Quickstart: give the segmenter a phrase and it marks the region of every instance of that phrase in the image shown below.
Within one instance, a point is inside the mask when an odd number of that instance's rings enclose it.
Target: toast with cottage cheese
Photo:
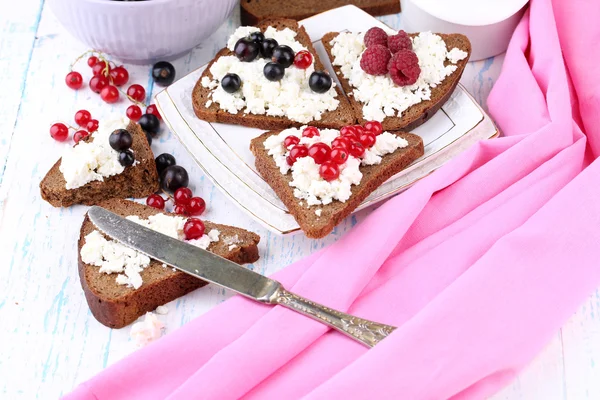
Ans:
[[[60,169],[62,158],[58,160],[41,181],[40,185],[41,197],[55,207],[67,207],[77,204],[93,205],[104,200],[114,198],[140,198],[145,197],[159,190],[159,179],[153,153],[144,132],[138,124],[130,122],[126,129],[131,133],[133,141],[131,148],[134,154],[137,164],[125,168],[122,173],[104,178],[102,181],[92,181],[80,187],[67,190],[65,177]],[[86,139],[93,141],[95,136],[91,135]]]
[[[209,63],[194,88],[192,94],[193,109],[197,117],[208,122],[216,122],[241,125],[266,130],[284,129],[293,126],[299,126],[309,123],[315,126],[325,128],[338,128],[355,122],[354,112],[348,100],[343,94],[339,87],[333,87],[325,94],[313,94],[308,87],[307,83],[303,82],[304,87],[298,89],[307,96],[296,106],[288,107],[291,111],[278,116],[259,113],[247,112],[247,107],[239,110],[229,108],[234,95],[228,95],[219,87],[221,78],[230,70],[219,71],[221,76],[213,76],[211,70],[220,69],[220,63],[224,63],[230,56],[232,61],[236,61],[235,56],[230,48],[226,47],[217,53],[216,57]],[[291,30],[296,34],[294,40],[309,51],[313,57],[315,71],[326,71],[317,54],[305,29],[294,20],[284,19],[274,19],[261,22],[257,27],[264,34],[270,27],[278,31]],[[337,103],[335,109],[322,111],[318,119],[306,120],[305,112],[312,110],[312,99],[317,104],[323,96],[335,96]],[[298,98],[295,85],[289,83],[294,75],[288,71],[295,68],[293,65],[286,69],[286,73],[281,81],[277,82],[285,92],[273,96],[287,101]],[[271,84],[270,88],[279,86],[260,77],[253,75],[256,82],[264,81],[260,84]],[[221,91],[223,109],[215,99],[215,91]],[[248,65],[261,61],[253,60],[239,65],[247,69],[255,66]],[[236,44],[235,33],[230,39],[228,45]],[[266,109],[275,113],[276,107],[271,107],[268,103]],[[281,113],[284,107],[280,107],[277,112]],[[238,29],[252,29],[247,27],[242,27]],[[244,84],[242,81],[242,91]],[[289,75],[290,81],[287,81]]]
[[[291,186],[295,180],[293,171],[283,172],[273,153],[273,147],[269,145],[270,138],[286,136],[292,129],[287,130],[267,132],[251,141],[250,148],[255,157],[255,165],[258,171],[286,206],[290,214],[292,214],[300,227],[309,238],[322,238],[331,232],[341,221],[352,213],[366,198],[382,184],[390,178],[407,167],[424,154],[423,142],[420,136],[403,132],[387,132],[383,134],[403,139],[404,147],[397,148],[392,152],[380,156],[380,162],[372,165],[360,165],[358,169],[362,175],[359,183],[351,185],[344,201],[334,199],[327,204],[313,204],[303,195],[298,196],[295,189]],[[283,162],[289,153],[284,149],[280,157]],[[335,187],[341,182],[334,182]],[[311,157],[304,157],[305,161]]]
[[[400,2],[396,0],[297,0],[293,2],[288,2],[282,8],[280,0],[242,0],[240,3],[242,24],[247,25],[253,25],[266,18],[288,18],[296,20],[301,20],[320,13],[339,7],[351,4],[357,6],[373,16],[377,16],[393,14],[400,12]]]
[[[150,264],[139,273],[142,283],[137,289],[127,284],[119,284],[117,278],[121,274],[111,273],[100,273],[100,267],[86,263],[82,259],[82,249],[86,243],[86,236],[97,230],[86,214],[81,228],[78,244],[78,261],[80,281],[88,304],[93,315],[101,323],[112,328],[122,328],[146,313],[154,310],[158,307],[205,285],[206,282],[167,266],[155,260],[150,260]],[[259,258],[257,245],[260,239],[258,235],[240,228],[204,221],[207,233],[218,229],[219,236],[217,241],[211,241],[206,249],[231,261],[241,264],[254,262]],[[129,200],[113,199],[98,203],[98,205],[123,217],[136,216],[141,219],[146,219],[156,214],[173,215]],[[88,249],[85,257],[90,257]],[[105,239],[110,240],[107,236],[103,235]]]
[[[356,87],[350,82],[350,77],[345,75],[341,63],[336,61],[334,46],[339,35],[345,35],[354,34],[350,32],[331,32],[323,35],[322,42],[338,78],[353,107],[355,116],[359,123],[375,119],[381,122],[384,130],[400,130],[409,131],[424,123],[438,111],[450,97],[456,87],[467,64],[471,51],[471,45],[469,40],[466,36],[459,34],[446,34],[436,33],[443,41],[448,52],[455,48],[466,53],[466,57],[452,64],[449,60],[444,61],[444,66],[456,65],[456,69],[452,73],[445,77],[441,83],[431,89],[430,99],[421,101],[405,109],[400,115],[388,116],[384,118],[373,118],[373,115],[365,115],[365,102],[357,100],[355,96]],[[416,33],[407,35],[413,40],[421,34]],[[386,99],[383,104],[389,106],[390,102]],[[380,93],[385,93],[385,90],[379,90]],[[347,55],[347,50],[341,52]]]

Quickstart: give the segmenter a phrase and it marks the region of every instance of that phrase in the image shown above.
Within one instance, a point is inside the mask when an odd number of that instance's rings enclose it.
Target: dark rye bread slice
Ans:
[[[348,216],[374,191],[389,178],[407,167],[414,161],[424,154],[423,142],[420,136],[409,133],[399,132],[391,132],[408,140],[409,145],[383,157],[380,165],[360,166],[363,177],[359,185],[351,185],[351,196],[346,202],[334,201],[328,205],[307,206],[305,201],[301,200],[294,196],[294,188],[288,185],[292,180],[291,173],[282,175],[273,158],[264,147],[264,141],[270,136],[280,132],[267,132],[251,141],[250,148],[255,157],[255,164],[258,171],[286,206],[308,238],[322,238],[331,232],[342,220]],[[317,216],[314,211],[321,209],[321,215]]]
[[[102,181],[94,181],[75,189],[66,189],[66,183],[63,175],[60,171],[61,159],[57,161],[40,183],[41,197],[55,207],[68,207],[75,204],[93,205],[104,200],[114,198],[140,198],[145,197],[159,190],[159,179],[152,150],[141,127],[132,121],[127,128],[133,138],[132,149],[138,164],[127,168],[120,174],[106,178]]]
[[[85,242],[85,236],[96,229],[86,214],[81,229],[78,244],[78,261],[80,280],[87,302],[94,317],[103,324],[112,328],[121,328],[133,322],[139,317],[161,305],[165,304],[198,288],[203,286],[207,283],[180,271],[175,271],[170,267],[163,267],[161,262],[154,260],[141,273],[143,283],[140,288],[134,289],[116,283],[116,274],[99,273],[99,267],[84,263],[81,259],[80,251]],[[207,233],[214,228],[221,232],[220,241],[211,243],[208,250],[238,264],[253,263],[259,258],[257,245],[260,239],[258,235],[243,229],[204,221]],[[113,199],[98,204],[104,208],[122,216],[136,215],[141,218],[160,213],[169,214],[129,200]],[[223,242],[222,238],[238,235],[239,246],[229,251],[229,246]]]
[[[354,5],[374,16],[393,14],[400,12],[400,0],[296,0],[292,2],[286,2],[285,6],[282,5],[280,0],[240,0],[241,12],[241,21],[243,25],[253,25],[266,18],[288,18],[297,20],[301,20],[328,10],[347,5]]]
[[[456,63],[457,69],[440,84],[431,90],[431,99],[414,105],[403,112],[401,117],[386,117],[382,122],[383,130],[400,130],[409,131],[421,125],[434,115],[450,97],[459,81],[470,56],[471,52],[471,45],[469,39],[465,36],[461,34],[438,34],[444,41],[448,50],[456,47],[468,53],[468,57]],[[357,101],[350,94],[354,89],[343,75],[339,66],[333,66],[335,72],[339,80],[353,107],[355,116],[361,124],[366,121],[363,117],[363,103]],[[324,35],[322,39],[323,46],[327,52],[332,63],[334,58],[331,52],[332,46],[329,42],[339,34],[336,32],[331,32]],[[413,38],[418,34],[408,34]],[[451,64],[446,60],[446,65]]]
[[[209,70],[213,63],[221,57],[234,54],[226,47],[217,53],[214,59],[210,62],[193,89],[192,96],[193,107],[197,117],[208,122],[216,122],[241,125],[266,130],[275,130],[306,125],[283,117],[269,116],[265,115],[245,114],[241,111],[236,114],[232,114],[220,109],[219,105],[213,102],[209,107],[205,107],[212,89],[203,87],[200,82],[204,76],[213,77]],[[338,86],[336,87],[337,97],[339,104],[336,110],[323,113],[320,121],[313,121],[309,124],[322,128],[338,128],[355,123],[354,111],[348,100],[343,94]],[[316,70],[326,70],[318,56],[304,27],[299,26],[296,21],[288,19],[264,20],[258,26],[263,32],[270,26],[279,30],[289,28],[297,32],[296,40],[309,50],[313,56]]]

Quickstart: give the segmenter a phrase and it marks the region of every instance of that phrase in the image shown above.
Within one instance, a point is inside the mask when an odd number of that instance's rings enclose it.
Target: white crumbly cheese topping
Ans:
[[[322,213],[322,209],[317,209],[316,208],[315,213],[318,217],[320,217]]]
[[[89,142],[81,141],[73,147],[70,147],[63,155],[59,169],[63,176],[66,182],[65,189],[75,189],[93,181],[103,181],[105,177],[108,177],[122,173],[125,167],[120,164],[118,160],[119,153],[110,147],[109,138],[112,132],[117,129],[125,129],[129,122],[124,118],[108,121],[103,121],[96,132],[91,133],[93,140]]]
[[[85,242],[80,251],[82,261],[88,264],[100,267],[99,272],[110,274],[117,273],[116,283],[137,289],[142,286],[143,280],[140,273],[150,264],[150,258],[114,240],[107,239],[98,231],[94,230],[85,237]],[[186,218],[158,213],[150,216],[146,220],[134,215],[125,217],[128,219],[141,225],[176,239],[184,240],[183,228],[186,222]],[[207,249],[211,243],[219,240],[220,231],[213,229],[205,234],[201,238],[187,241],[187,243],[197,246],[203,249]],[[163,263],[163,268],[167,266]]]
[[[233,235],[235,236],[229,236],[225,237],[222,239],[224,244],[229,246],[228,249],[230,251],[240,246],[237,245],[241,242],[237,234]]]
[[[211,90],[206,106],[215,103],[222,109],[231,114],[236,114],[240,112],[260,115],[279,116],[286,117],[294,121],[305,123],[315,120],[320,120],[324,112],[335,110],[338,106],[339,102],[336,98],[335,82],[328,92],[320,94],[312,91],[308,84],[309,78],[314,69],[314,63],[306,69],[299,69],[293,65],[285,69],[285,75],[279,82],[272,82],[267,80],[263,73],[263,68],[269,60],[259,56],[253,62],[242,62],[234,55],[220,57],[210,68],[213,80],[206,76],[201,79],[201,85]],[[266,38],[273,38],[281,45],[287,45],[295,51],[308,50],[295,40],[296,32],[288,28],[277,30],[272,27],[268,27],[264,34]],[[234,93],[227,93],[220,85],[221,80],[227,73],[235,73],[240,77],[242,84],[241,89]],[[228,47],[231,51],[238,39],[246,36],[259,29],[248,27],[239,27],[228,42]]]
[[[160,315],[166,315],[168,312],[169,311],[167,307],[161,305],[156,308],[155,312]]]
[[[130,337],[135,343],[137,347],[142,347],[159,338],[162,336],[162,332],[165,326],[163,322],[159,320],[155,314],[151,312],[147,312],[144,317],[144,320],[136,322],[132,327],[130,333]]]
[[[317,142],[322,142],[330,146],[333,140],[339,136],[339,130],[325,129],[320,130],[320,135],[312,138],[302,137],[302,132],[305,127],[282,130],[279,134],[268,137],[263,144],[268,153],[274,160],[281,173],[286,175],[291,169],[292,177],[290,186],[295,188],[294,193],[295,197],[306,201],[307,205],[329,204],[334,200],[345,202],[351,197],[351,185],[358,185],[363,177],[359,167],[363,165],[372,165],[381,163],[382,156],[392,153],[399,148],[408,147],[408,142],[404,139],[388,132],[384,132],[376,137],[376,141],[373,147],[365,151],[361,159],[349,155],[348,160],[340,166],[340,173],[338,178],[329,182],[320,177],[319,166],[311,157],[298,158],[293,166],[289,166],[286,160],[289,150],[284,144],[285,137],[292,136],[300,137],[300,144],[304,144],[308,147]]]
[[[413,50],[418,57],[421,73],[416,83],[409,86],[397,86],[388,75],[376,76],[365,73],[360,66],[360,59],[365,49],[364,42],[364,33],[341,32],[329,43],[332,45],[333,65],[340,67],[343,75],[349,82],[354,89],[351,95],[358,101],[363,102],[363,117],[368,120],[382,121],[388,116],[392,117],[401,116],[406,109],[425,100],[429,100],[431,95],[431,88],[436,87],[448,76],[456,70],[457,65],[445,65],[446,60],[453,64],[465,58],[467,53],[459,49],[455,48],[448,51],[445,43],[440,36],[429,32],[423,32],[411,39],[413,44]]]

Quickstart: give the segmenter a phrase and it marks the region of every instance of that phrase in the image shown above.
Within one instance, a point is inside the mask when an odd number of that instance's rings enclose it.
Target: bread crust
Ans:
[[[120,174],[111,176],[101,181],[94,181],[75,189],[65,189],[66,182],[63,175],[60,171],[61,159],[59,159],[40,182],[41,197],[55,207],[68,207],[75,204],[94,205],[102,201],[113,198],[140,198],[145,197],[159,190],[159,179],[152,150],[144,132],[138,124],[131,121],[127,128],[132,135],[133,140],[132,149],[139,164],[128,167]]]
[[[308,206],[301,200],[294,196],[293,188],[288,185],[292,181],[291,174],[282,175],[273,158],[269,155],[263,144],[266,138],[279,132],[267,132],[251,141],[250,149],[255,156],[255,164],[258,171],[286,206],[291,215],[293,216],[308,238],[322,238],[331,232],[339,223],[353,212],[371,193],[392,176],[409,166],[413,162],[424,154],[423,141],[418,135],[402,132],[391,132],[406,139],[409,143],[408,147],[399,149],[393,153],[383,157],[381,164],[359,167],[364,176],[359,185],[353,185],[351,189],[352,196],[345,202],[334,201],[328,205]],[[317,216],[314,211],[321,208],[321,215]]]
[[[78,269],[81,283],[87,302],[92,313],[99,322],[111,328],[121,328],[131,323],[147,312],[155,310],[159,306],[169,302],[207,284],[206,282],[180,271],[175,271],[170,267],[163,267],[161,262],[154,260],[141,273],[144,283],[138,290],[115,283],[116,274],[99,273],[98,267],[84,263],[81,258],[81,249],[85,242],[85,236],[96,229],[86,214],[81,227],[78,243]],[[259,257],[257,245],[261,238],[254,233],[238,228],[205,221],[206,230],[217,229],[222,233],[220,237],[238,235],[241,242],[239,246],[231,250],[221,241],[211,244],[208,249],[221,256],[239,264],[255,262]],[[147,206],[127,200],[113,199],[100,203],[99,205],[122,216],[135,215],[144,218],[159,213],[170,214]]]
[[[204,76],[214,79],[209,69],[220,57],[234,54],[229,49],[223,48],[218,52],[213,60],[208,65],[199,79],[196,83],[192,92],[192,102],[194,111],[197,117],[208,122],[216,122],[240,125],[267,130],[285,129],[291,127],[299,127],[306,124],[296,122],[284,117],[238,113],[232,114],[220,109],[219,104],[213,103],[209,107],[205,107],[212,90],[202,86],[201,81]],[[342,92],[339,87],[335,87],[339,104],[336,110],[323,113],[320,120],[309,123],[320,128],[329,128],[338,129],[346,125],[355,124],[354,112],[348,100]],[[297,40],[315,56],[314,61],[316,70],[326,70],[318,56],[304,27],[299,26],[296,21],[288,19],[264,20],[258,27],[263,31],[270,26],[280,29],[289,28],[297,32]]]
[[[471,53],[471,45],[469,39],[465,36],[461,34],[439,34],[446,44],[447,48],[452,48],[457,47],[468,53],[467,57],[456,64],[458,68],[444,80],[438,87],[432,88],[430,100],[423,101],[410,107],[402,113],[402,117],[386,117],[382,122],[383,129],[392,131],[397,130],[409,131],[421,125],[431,118],[446,102],[450,97],[454,91],[466,66]],[[340,33],[336,32],[329,32],[323,36],[322,43],[329,57],[335,72],[346,94],[351,93],[354,89],[343,75],[341,71],[341,67],[333,65],[332,45],[329,43]],[[357,101],[352,96],[348,96],[349,100],[353,108],[355,117],[361,125],[366,121],[363,117],[363,103]],[[418,34],[410,34],[412,38]]]
[[[400,1],[396,0],[305,0],[296,1],[300,4],[293,10],[288,4],[287,7],[280,7],[280,0],[261,0],[259,4],[253,0],[240,0],[241,12],[241,17],[242,25],[254,25],[266,18],[288,18],[296,20],[301,20],[320,13],[342,6],[352,4],[362,9],[373,16],[377,16],[400,13]]]

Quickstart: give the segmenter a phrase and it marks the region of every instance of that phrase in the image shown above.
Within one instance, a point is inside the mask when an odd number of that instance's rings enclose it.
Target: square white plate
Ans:
[[[206,64],[179,80],[156,96],[156,103],[165,122],[190,153],[212,182],[239,206],[267,228],[283,235],[298,231],[299,226],[270,187],[257,172],[254,165],[254,157],[249,149],[250,140],[264,132],[262,130],[234,125],[204,122],[195,116],[192,105],[192,89],[204,70]],[[445,105],[426,123],[411,132],[422,136],[425,146],[425,154],[408,168],[391,178],[374,192],[358,207],[356,211],[397,194],[442,165],[477,141],[498,135],[497,127],[460,84]],[[390,29],[380,22],[355,6],[346,6],[311,17],[300,22],[306,29],[320,57],[332,76],[335,76],[320,40],[326,32],[346,30],[363,31],[375,26]]]

